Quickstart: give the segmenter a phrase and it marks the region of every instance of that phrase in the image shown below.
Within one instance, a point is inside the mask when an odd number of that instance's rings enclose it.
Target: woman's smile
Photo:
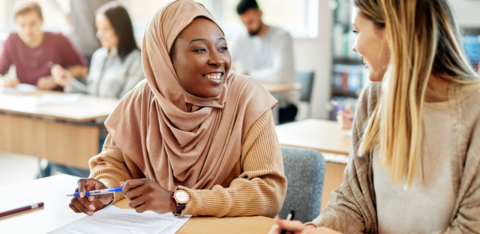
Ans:
[[[205,77],[209,79],[209,80],[219,84],[221,84],[224,74],[223,72],[213,72],[205,74],[202,76]]]
[[[368,63],[365,57],[362,56],[363,62],[365,64],[365,68],[368,68]]]

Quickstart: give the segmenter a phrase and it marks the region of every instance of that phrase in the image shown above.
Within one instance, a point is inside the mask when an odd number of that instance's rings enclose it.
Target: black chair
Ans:
[[[314,78],[314,71],[310,70],[297,70],[296,73],[297,78],[298,82],[302,85],[302,88],[300,92],[301,98],[299,99],[303,102],[307,102],[308,104],[308,119],[311,115],[311,101],[312,93]]]

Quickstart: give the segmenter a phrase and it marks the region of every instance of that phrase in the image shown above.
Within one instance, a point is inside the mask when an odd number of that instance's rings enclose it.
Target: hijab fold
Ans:
[[[222,91],[217,97],[211,98],[198,97],[187,92],[181,85],[169,56],[171,48],[179,34],[196,18],[203,17],[215,22],[213,18],[203,5],[189,0],[177,0],[158,10],[147,26],[142,47],[142,58],[146,81],[139,83],[136,88],[124,97],[105,123],[110,135],[105,144],[118,146],[143,172],[146,177],[157,182],[164,188],[172,191],[179,185],[195,189],[211,189],[214,185],[221,184],[230,173],[240,156],[244,139],[254,122],[264,113],[278,103],[258,82],[248,77],[236,74],[232,70],[227,74]],[[189,113],[189,106],[193,107]]]

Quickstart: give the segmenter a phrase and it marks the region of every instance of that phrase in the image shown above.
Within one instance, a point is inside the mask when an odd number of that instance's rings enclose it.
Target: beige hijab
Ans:
[[[276,100],[257,82],[251,78],[230,71],[220,95],[214,98],[201,98],[186,92],[181,85],[169,56],[170,50],[178,35],[197,17],[205,17],[215,22],[212,16],[204,6],[190,0],[178,0],[157,11],[149,23],[144,37],[142,50],[143,66],[147,81],[140,83],[137,87],[124,97],[105,123],[110,135],[105,145],[116,145],[141,169],[147,178],[157,181],[164,188],[172,191],[179,185],[197,189],[211,189],[214,185],[221,184],[230,173],[240,156],[243,142],[249,129],[262,114],[276,105]],[[192,105],[192,111],[188,112],[187,105]]]

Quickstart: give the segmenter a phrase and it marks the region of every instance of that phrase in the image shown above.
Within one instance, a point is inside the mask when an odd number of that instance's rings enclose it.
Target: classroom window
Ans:
[[[165,5],[173,1],[174,0],[131,0],[127,2],[127,7],[129,11],[131,17],[135,24],[147,24],[149,20],[160,7]],[[205,4],[205,0],[197,0],[197,2],[199,2],[203,4]]]
[[[8,17],[7,4],[7,0],[0,0],[0,30],[2,30],[2,31],[6,29],[8,25],[7,24]]]
[[[264,20],[267,24],[283,28],[289,31],[293,37],[316,37],[318,32],[318,8],[319,0],[257,0],[264,13]],[[227,35],[245,29],[236,12],[236,6],[240,0],[195,0],[205,5],[225,31]],[[143,36],[148,21],[157,10],[162,6],[173,0],[118,0],[126,6],[132,19],[136,35],[140,38]],[[42,0],[37,0],[42,7],[44,18],[44,30],[67,33],[70,29],[66,18],[49,4]],[[0,0],[0,33],[7,33],[15,30],[15,23],[13,17],[12,9],[16,0]],[[68,11],[70,8],[69,0],[60,0],[58,1],[62,8]]]
[[[66,32],[70,29],[69,28],[66,18],[49,4],[41,0],[37,0],[42,9],[42,13],[44,18],[44,22],[43,29],[47,31]],[[15,4],[16,0],[0,0],[0,33],[8,33],[16,30],[15,19],[14,20],[13,8]],[[58,0],[58,2],[63,9],[68,10],[70,9],[70,5],[69,0]]]
[[[257,0],[264,13],[264,20],[267,24],[280,27],[287,30],[295,37],[316,37],[318,32],[318,8],[319,0]],[[244,29],[242,22],[236,12],[236,7],[240,0],[195,0],[206,6],[227,34],[232,34]],[[149,19],[160,7],[172,1],[173,0],[129,0],[126,5],[131,15],[137,37],[143,36],[144,31]]]
[[[293,37],[316,37],[318,32],[318,0],[298,0],[294,1],[290,0],[256,0],[263,13],[263,21],[267,24],[283,28],[290,32]],[[214,11],[215,17],[219,19],[219,22],[226,32],[236,31],[243,29],[243,25],[236,11],[236,7],[240,0],[211,0],[215,3],[221,1],[222,10],[218,13]]]
[[[46,31],[50,31],[67,33],[70,28],[69,26],[66,18],[62,13],[55,9],[49,4],[44,1],[40,1],[36,0],[40,5],[42,9],[42,13],[44,18],[44,22],[43,29]],[[70,11],[70,1],[68,0],[57,0],[57,1],[62,9],[66,10],[67,12]]]
[[[129,12],[134,28],[135,33],[137,38],[142,38],[147,24],[150,19],[159,8],[173,1],[174,0],[128,0],[124,2]],[[207,0],[195,0],[205,5]]]

